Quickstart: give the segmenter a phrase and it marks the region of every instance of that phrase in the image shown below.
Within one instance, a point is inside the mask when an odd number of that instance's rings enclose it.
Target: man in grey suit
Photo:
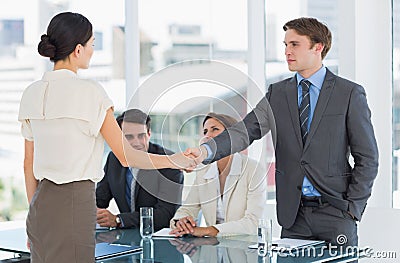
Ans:
[[[255,140],[259,139],[271,130],[275,138],[276,170],[276,192],[278,220],[282,228],[281,236],[290,238],[313,239],[325,240],[333,245],[354,246],[358,244],[357,223],[361,218],[371,193],[373,182],[378,172],[378,151],[364,89],[360,85],[337,76],[324,66],[322,62],[331,46],[331,33],[325,25],[313,18],[298,18],[284,24],[285,36],[284,40],[286,60],[290,71],[296,71],[295,76],[270,85],[267,93],[253,110],[240,122],[198,148],[187,149],[186,154],[198,158],[198,162],[209,163],[217,160],[229,154],[243,150]],[[353,167],[349,162],[349,153],[355,158]]]

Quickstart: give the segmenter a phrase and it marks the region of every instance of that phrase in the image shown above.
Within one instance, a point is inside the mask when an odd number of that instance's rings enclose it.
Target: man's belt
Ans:
[[[307,207],[318,207],[328,202],[321,196],[303,196],[301,197],[300,206]]]

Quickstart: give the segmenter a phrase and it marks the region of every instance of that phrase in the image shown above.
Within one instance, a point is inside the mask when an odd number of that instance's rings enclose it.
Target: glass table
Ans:
[[[199,238],[190,237],[182,238],[155,238],[148,240],[142,240],[139,233],[138,229],[116,229],[112,230],[100,230],[96,231],[96,242],[99,243],[103,242],[124,245],[140,245],[144,249],[139,253],[132,254],[96,261],[105,263],[112,262],[128,263],[143,262],[172,262],[176,263],[183,262],[205,262],[209,263],[230,262],[234,263],[257,262],[273,263],[277,262],[281,263],[324,262],[350,262],[366,256],[361,252],[340,250],[334,251],[326,249],[323,245],[313,247],[311,251],[303,250],[288,252],[274,252],[269,256],[263,257],[258,255],[257,249],[250,249],[249,245],[256,243],[257,236],[236,236],[220,238],[209,237]],[[26,236],[24,227],[14,229],[0,231],[0,250],[6,251],[26,257],[29,256],[29,251],[26,247]]]

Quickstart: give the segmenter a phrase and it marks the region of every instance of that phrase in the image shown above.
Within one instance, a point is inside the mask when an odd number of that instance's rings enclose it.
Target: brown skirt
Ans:
[[[94,262],[96,210],[95,201],[95,183],[88,180],[75,182],[64,184],[57,184],[45,179],[40,182],[31,202],[26,223],[27,227],[27,234],[31,244],[31,263],[61,263],[65,262],[88,263]]]

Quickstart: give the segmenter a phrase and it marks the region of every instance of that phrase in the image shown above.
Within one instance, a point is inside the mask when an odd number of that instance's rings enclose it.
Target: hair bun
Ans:
[[[43,34],[41,37],[41,40],[39,44],[38,45],[38,50],[39,54],[45,57],[54,58],[54,57],[56,53],[56,47],[51,43],[50,38],[47,34]]]
[[[49,41],[49,36],[47,34],[43,34],[41,37],[41,41]]]

